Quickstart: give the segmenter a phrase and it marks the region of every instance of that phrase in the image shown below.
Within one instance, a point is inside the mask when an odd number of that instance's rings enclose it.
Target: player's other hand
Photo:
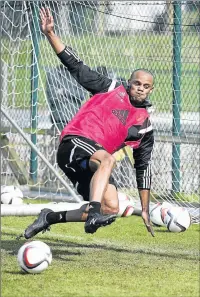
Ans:
[[[44,34],[46,35],[52,32],[53,32],[54,28],[54,21],[49,9],[50,8],[46,8],[42,7],[40,10],[41,29]]]
[[[142,211],[142,217],[145,225],[148,231],[149,232],[150,232],[153,237],[155,236],[154,233],[154,231],[150,221],[149,213],[145,211]]]

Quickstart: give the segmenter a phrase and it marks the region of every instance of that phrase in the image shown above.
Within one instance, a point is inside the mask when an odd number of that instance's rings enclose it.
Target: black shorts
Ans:
[[[89,139],[83,137],[75,136],[65,136],[62,140],[59,146],[57,153],[57,162],[59,166],[65,174],[70,180],[73,184],[78,193],[82,196],[85,201],[89,201],[90,182],[94,172],[92,172],[89,166],[89,159],[96,151],[105,149],[102,146]],[[111,175],[108,183],[115,185],[114,180]]]

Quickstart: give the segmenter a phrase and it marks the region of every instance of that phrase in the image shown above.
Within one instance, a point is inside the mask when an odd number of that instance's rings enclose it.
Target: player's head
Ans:
[[[128,81],[128,91],[130,98],[130,100],[135,102],[136,103],[140,103],[144,101],[152,92],[154,87],[153,85],[154,81],[153,75],[149,70],[143,69],[137,69],[133,71],[129,80]]]

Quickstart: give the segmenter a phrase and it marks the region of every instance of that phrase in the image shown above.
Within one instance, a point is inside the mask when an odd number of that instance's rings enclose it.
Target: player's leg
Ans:
[[[34,236],[38,233],[42,231],[49,230],[50,225],[59,223],[74,222],[84,222],[87,220],[89,208],[89,203],[88,201],[77,204],[77,208],[69,211],[64,210],[64,211],[55,212],[50,209],[46,208],[41,211],[38,217],[25,231],[24,237],[28,239]],[[116,189],[114,185],[109,184],[103,199],[102,202],[101,212],[104,214],[103,220],[102,222],[102,217],[95,216],[100,222],[97,221],[96,225],[89,228],[90,233],[96,232],[98,228],[102,226],[111,224],[114,220],[112,217],[108,216],[108,222],[105,222],[106,214],[118,214],[118,198]],[[83,189],[86,188],[84,182],[84,187],[80,192],[87,198],[89,195],[86,190]]]
[[[113,166],[115,165],[112,165],[112,168],[111,167],[108,183],[106,178],[106,185],[103,192],[103,197],[101,201],[101,212],[104,214],[118,214],[119,208],[119,202],[118,197],[117,188],[115,184],[114,180],[111,174]],[[91,171],[98,173],[97,172],[97,171],[100,165],[100,162],[92,156],[90,159],[89,163]],[[95,187],[94,183],[94,179],[95,175],[93,175],[90,184],[90,189],[93,187]],[[100,176],[100,183],[102,182],[101,175]],[[90,190],[90,195],[92,195],[92,193]],[[115,164],[115,159],[114,162]]]
[[[49,229],[50,225],[58,223],[63,223],[67,222],[66,214],[69,213],[65,211],[55,212],[47,208],[41,209],[41,211],[36,220],[30,225],[26,229],[24,233],[24,238],[28,239],[34,236],[38,233]],[[75,185],[77,181],[76,179],[77,175],[76,160],[72,161],[73,153],[77,147],[71,141],[71,139],[66,139],[60,144],[57,153],[57,161],[59,166],[63,171],[72,183]],[[83,205],[79,206],[79,210],[75,210],[71,211],[68,215],[71,220],[73,216],[75,221],[80,221],[84,210],[87,206]]]
[[[95,152],[90,159],[89,164],[90,168],[94,173],[91,180],[90,185],[90,201],[93,201],[101,203],[108,186],[110,177],[116,161],[114,157],[110,154],[104,150],[100,150],[96,152]]]
[[[115,214],[117,215],[119,211],[119,203],[117,190],[114,184],[109,184],[103,198],[101,205],[101,209],[102,213],[107,214]]]
[[[91,179],[90,184],[89,195],[90,199],[88,215],[85,224],[85,233],[95,233],[98,228],[102,226],[111,224],[115,220],[117,211],[109,212],[106,215],[102,210],[102,201],[106,195],[106,192],[110,192],[109,180],[115,163],[115,158],[103,149],[95,152],[91,157],[89,161],[89,168],[90,172],[94,172]],[[105,222],[102,221],[102,214],[109,219]]]
[[[85,187],[78,191],[80,192],[83,197],[85,197],[85,201],[83,202],[77,203],[77,207],[74,209],[66,211],[53,212],[51,209],[51,211],[47,216],[48,222],[50,225],[59,223],[74,222],[85,222],[87,219],[89,207],[89,202],[88,200],[89,194],[85,188],[87,187],[83,186]],[[106,192],[102,200],[101,207],[101,211],[104,215],[109,214],[118,214],[119,208],[119,203],[118,196],[116,188],[113,184],[109,184],[107,188]]]
[[[91,151],[92,149],[90,143],[87,151],[79,148],[78,143],[69,139],[61,144],[58,150],[58,163],[60,167],[76,187],[79,193],[83,196],[84,200],[89,200],[89,190],[90,182],[94,173],[89,166],[89,159],[92,154]],[[84,204],[74,210],[58,212],[54,212],[50,209],[43,209],[36,220],[26,229],[24,235],[27,239],[32,237],[41,231],[48,229],[50,225],[58,223],[87,221],[89,207],[88,204]],[[115,216],[110,215],[104,216],[98,215],[93,221],[96,225],[90,233],[94,233],[98,228],[102,226],[110,223],[114,221]],[[86,144],[83,144],[85,148],[86,148]],[[96,208],[94,208],[94,209],[96,213]],[[100,149],[98,145],[98,149]],[[93,151],[95,151],[95,147]],[[90,213],[92,214],[92,210]]]

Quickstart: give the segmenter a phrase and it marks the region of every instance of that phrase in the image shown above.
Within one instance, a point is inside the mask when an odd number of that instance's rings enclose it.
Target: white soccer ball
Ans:
[[[165,225],[161,217],[162,204],[161,203],[157,203],[155,206],[151,207],[149,215],[150,215],[150,219],[152,223],[156,226],[160,227],[161,226],[165,226]]]
[[[191,223],[191,217],[187,209],[186,209],[182,207],[175,206],[165,210],[165,213],[163,213],[163,219],[164,223],[169,231],[178,233],[179,232],[183,232],[187,230],[190,227]]]
[[[132,215],[134,211],[134,203],[130,197],[126,194],[122,192],[118,192],[119,208],[118,216],[121,217],[127,217]]]
[[[48,245],[41,241],[30,241],[32,242],[28,242],[21,246],[21,247],[18,252],[17,258],[18,262],[19,265],[22,270],[28,273],[36,274],[40,273],[48,268],[52,261],[52,253],[50,248]]]
[[[169,202],[164,202],[162,203],[158,202],[157,204],[153,205],[150,206],[150,219],[152,223],[156,226],[161,227],[161,226],[165,226],[164,220],[163,218],[167,210],[172,207],[172,204],[168,203]]]
[[[23,204],[23,194],[21,190],[18,187],[14,186],[1,186],[1,204],[15,204],[13,205],[19,204]]]

